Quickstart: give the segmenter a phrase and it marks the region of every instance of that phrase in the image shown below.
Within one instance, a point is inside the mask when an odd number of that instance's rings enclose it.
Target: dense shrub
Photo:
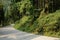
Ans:
[[[59,34],[60,30],[60,24],[59,26],[60,21],[59,18],[60,20],[60,11],[56,12],[52,14],[49,14],[46,16],[42,18],[38,18],[37,20],[38,24],[38,26],[43,28],[43,30],[42,30],[44,35],[53,36],[60,36],[60,32]],[[40,28],[39,30],[41,31]],[[39,31],[38,33],[40,33]],[[59,20],[59,21],[58,21],[58,20]]]
[[[16,29],[25,31],[30,32],[37,34],[41,34],[45,35],[50,36],[60,37],[60,24],[59,26],[60,22],[60,11],[56,11],[55,13],[49,14],[45,16],[39,17],[36,21],[35,20],[31,26],[30,23],[32,20],[31,16],[27,17],[26,15],[26,19],[24,16],[18,23],[16,23],[15,27]],[[28,19],[28,20],[27,21],[27,19]],[[31,21],[30,22],[30,20],[31,20]]]
[[[24,16],[25,15],[31,15],[29,14],[33,13],[33,7],[30,0],[23,0],[21,1],[16,3],[17,7],[18,10],[20,14]]]

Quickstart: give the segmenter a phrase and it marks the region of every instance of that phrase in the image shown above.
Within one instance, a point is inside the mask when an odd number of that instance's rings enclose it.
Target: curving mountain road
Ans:
[[[39,35],[36,35],[24,32],[20,31],[17,30],[12,27],[12,25],[8,26],[5,27],[1,28],[0,29],[0,40],[60,40],[59,38],[48,37]]]

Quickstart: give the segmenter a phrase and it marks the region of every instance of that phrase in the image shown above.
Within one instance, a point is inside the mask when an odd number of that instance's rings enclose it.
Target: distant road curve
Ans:
[[[12,25],[7,26],[2,28],[0,28],[0,40],[60,40],[59,38],[48,37],[39,35],[36,35],[24,32],[16,30],[17,29],[14,29]]]

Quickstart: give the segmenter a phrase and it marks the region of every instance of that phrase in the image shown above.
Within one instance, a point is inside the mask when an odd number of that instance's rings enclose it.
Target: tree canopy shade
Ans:
[[[10,24],[12,22],[13,23],[17,20],[18,20],[20,16],[19,17],[19,12],[18,11],[15,3],[17,2],[14,0],[1,0],[0,4],[4,6],[0,6],[1,11],[2,9],[1,14],[4,14],[0,16],[5,16],[3,17],[4,21],[4,24]],[[5,13],[2,13],[3,12]],[[18,14],[17,15],[17,13],[18,13]],[[13,19],[14,19],[14,20],[13,21]],[[1,24],[2,24],[2,23],[1,22]]]
[[[0,24],[3,25],[4,25],[4,16],[3,5],[0,0]]]

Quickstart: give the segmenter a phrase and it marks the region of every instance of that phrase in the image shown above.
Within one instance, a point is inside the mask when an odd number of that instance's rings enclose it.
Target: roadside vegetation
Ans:
[[[25,16],[20,20],[19,21],[18,23],[17,21],[14,27],[15,28],[22,31],[31,32],[31,33],[43,35],[56,37],[60,37],[60,10],[58,10],[54,13],[52,13],[38,18],[32,23],[34,24],[31,24],[31,22],[33,18],[30,16],[30,18],[28,17],[25,18]],[[27,21],[27,19],[28,19],[28,20]]]
[[[60,37],[60,0],[44,0],[46,1],[42,0],[3,0],[5,1],[1,0],[0,3],[0,20],[1,18],[0,23],[0,27],[5,26],[11,24],[15,24],[14,27],[15,29],[27,32],[37,34],[43,35],[56,37]]]

